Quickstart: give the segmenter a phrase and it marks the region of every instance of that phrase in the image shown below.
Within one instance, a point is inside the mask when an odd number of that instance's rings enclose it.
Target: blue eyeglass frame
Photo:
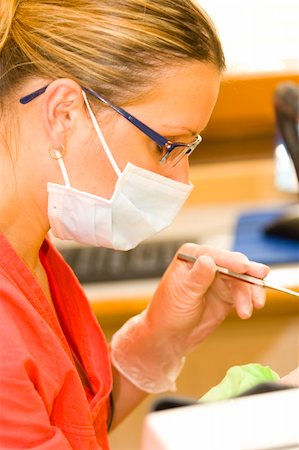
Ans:
[[[186,151],[179,155],[179,160],[186,155],[190,155],[192,152],[202,140],[202,138],[199,133],[193,142],[189,145],[185,143],[179,142],[173,142],[167,139],[152,129],[123,109],[115,105],[111,102],[105,97],[97,93],[91,89],[83,86],[80,86],[83,90],[111,108],[126,119],[152,140],[165,151],[165,153],[160,160],[160,163],[165,163],[167,159],[173,150],[178,147],[185,147]],[[21,104],[27,104],[45,92],[48,86],[47,85],[23,97],[19,100]]]

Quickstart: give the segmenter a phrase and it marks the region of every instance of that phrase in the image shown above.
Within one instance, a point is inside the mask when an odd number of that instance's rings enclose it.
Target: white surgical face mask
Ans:
[[[185,184],[136,166],[128,162],[122,173],[118,167],[106,142],[84,92],[83,95],[95,129],[101,143],[118,177],[112,197],[109,200],[71,187],[66,169],[62,158],[57,159],[66,185],[48,183],[47,188],[49,194],[48,213],[51,228],[55,236],[61,239],[71,239],[83,244],[106,247],[121,250],[130,250],[146,239],[170,225],[188,197],[193,188],[192,184]]]

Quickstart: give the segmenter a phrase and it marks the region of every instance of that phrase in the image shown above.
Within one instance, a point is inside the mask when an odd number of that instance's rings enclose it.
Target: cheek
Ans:
[[[106,139],[109,147],[121,171],[123,171],[127,163],[130,162],[135,165],[146,169],[155,171],[159,170],[159,154],[156,149],[155,143],[131,124],[125,122],[122,126],[118,126],[115,132],[107,134],[108,138]]]
[[[115,184],[117,180],[117,176],[99,140],[96,137],[95,139],[91,139],[82,146],[78,147],[71,152],[69,151],[65,160],[66,167],[69,175],[71,186],[77,189],[99,196],[106,198],[110,198],[113,193]]]
[[[137,130],[133,130],[129,129],[127,133],[119,134],[119,140],[114,139],[110,139],[111,144],[108,146],[113,150],[113,154],[121,171],[123,171],[127,163],[130,162],[135,165],[166,177],[187,184],[189,181],[189,161],[187,157],[183,158],[177,165],[171,168],[166,168],[160,164],[160,154],[156,149],[156,145],[143,134]]]
[[[88,178],[85,177],[87,183],[90,189],[87,191],[96,195],[101,196],[108,199],[112,196],[118,177],[100,142],[97,142],[95,146],[91,149],[91,156],[89,160],[85,162],[84,167],[84,171],[88,166]]]
[[[170,170],[163,167],[160,163],[161,156],[155,144],[152,140],[124,118],[119,116],[114,116],[113,120],[105,124],[101,123],[101,129],[110,150],[120,170],[123,171],[129,161],[137,166],[173,179],[183,182],[188,182],[188,162],[187,157],[174,168]],[[104,173],[109,173],[111,165],[107,157],[105,158],[105,152],[100,143],[101,151],[105,159],[104,164],[109,164]]]
[[[160,155],[156,148],[155,143],[124,119],[120,118],[109,125],[103,126],[101,128],[106,140],[108,146],[120,170],[123,171],[128,162],[140,167],[183,183],[189,183],[189,169],[188,158],[183,158],[174,168],[166,168],[159,163]],[[72,186],[80,190],[109,199],[112,195],[117,181],[117,176],[105,151],[96,134],[83,145],[78,146],[75,152],[67,155],[68,159],[67,166]]]

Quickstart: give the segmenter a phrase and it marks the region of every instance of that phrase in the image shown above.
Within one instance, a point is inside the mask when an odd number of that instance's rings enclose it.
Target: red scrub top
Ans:
[[[109,398],[112,386],[111,365],[107,343],[87,300],[76,277],[48,239],[44,242],[40,251],[40,259],[47,273],[51,292],[59,320],[32,273],[4,237],[0,235],[0,347],[1,354],[0,371],[0,449],[64,450],[68,449],[85,450],[108,449],[107,426],[109,411]],[[90,385],[84,387],[75,365],[73,354],[83,366]]]

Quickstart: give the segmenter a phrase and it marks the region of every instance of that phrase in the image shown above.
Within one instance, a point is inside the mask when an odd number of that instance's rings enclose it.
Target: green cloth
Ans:
[[[269,367],[258,364],[246,364],[248,365],[234,366],[229,369],[221,382],[209,390],[199,401],[209,402],[228,399],[239,395],[251,388],[263,382],[275,382],[281,377]]]

